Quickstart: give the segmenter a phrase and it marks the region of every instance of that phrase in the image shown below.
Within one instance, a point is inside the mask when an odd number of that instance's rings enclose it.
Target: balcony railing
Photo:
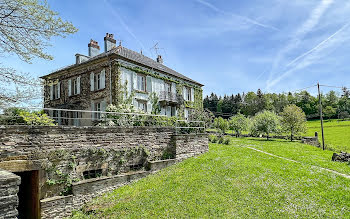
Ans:
[[[178,99],[176,93],[174,93],[166,91],[162,91],[161,93],[160,91],[159,97],[159,101],[162,102],[164,101],[165,102],[177,103],[178,101]]]

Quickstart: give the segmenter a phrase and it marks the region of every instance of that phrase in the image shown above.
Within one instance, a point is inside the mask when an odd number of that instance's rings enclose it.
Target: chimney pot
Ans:
[[[115,46],[116,48],[116,40],[114,38],[114,34],[112,34],[106,33],[106,36],[104,38],[104,42],[105,52],[106,52],[114,48]]]
[[[158,56],[156,61],[161,64],[163,64],[163,59],[161,55],[158,55]]]
[[[100,45],[99,47],[98,42],[91,39],[89,45],[88,43],[89,55],[91,57],[93,57],[99,54],[100,49]]]

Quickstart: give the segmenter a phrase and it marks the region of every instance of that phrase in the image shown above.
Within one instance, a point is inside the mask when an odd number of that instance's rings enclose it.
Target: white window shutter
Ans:
[[[133,73],[133,89],[136,90],[137,90],[137,73]]]
[[[194,88],[191,88],[191,101],[194,101]]]
[[[105,77],[105,70],[104,68],[101,72],[101,78],[100,83],[101,81],[101,87],[100,85],[101,89],[103,89],[105,88],[105,80],[106,82]]]
[[[185,86],[183,86],[183,96],[184,100],[187,100],[186,90],[187,92],[187,90]]]
[[[106,100],[102,100],[104,101],[101,101],[101,111],[106,111]]]
[[[60,96],[60,85],[61,87],[60,82],[58,82],[57,87],[57,95],[58,93],[57,97],[59,100]]]
[[[70,78],[68,81],[68,96],[71,96],[72,94],[72,82]]]
[[[176,83],[173,82],[171,86],[171,92],[174,94],[176,94]]]
[[[51,85],[49,86],[50,92],[50,100],[53,100],[53,91],[54,93],[53,89],[53,85]]]
[[[147,102],[147,112],[151,114],[152,112],[152,104],[149,102]]]
[[[94,102],[91,102],[91,111],[96,111],[95,110],[95,106]],[[92,120],[95,120],[95,114],[96,113],[92,112],[91,115]]]
[[[77,94],[80,94],[80,86],[81,76],[77,77]]]
[[[94,74],[92,71],[90,74],[90,90],[93,91],[94,91]]]
[[[148,92],[152,92],[152,80],[151,76],[146,76],[146,91]]]

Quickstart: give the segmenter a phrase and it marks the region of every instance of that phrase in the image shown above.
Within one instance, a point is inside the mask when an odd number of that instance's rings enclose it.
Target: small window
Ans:
[[[143,111],[146,112],[147,112],[147,102],[145,101],[138,101],[138,109]]]
[[[137,90],[142,91],[146,91],[146,77],[143,75],[137,75]]]
[[[73,90],[72,88],[73,92],[73,96],[74,95],[78,94],[78,86],[77,79],[76,78],[72,80],[73,83],[72,84],[73,88],[72,86]]]
[[[53,88],[53,99],[59,99],[59,86],[58,88],[59,84],[54,84],[52,90]]]
[[[102,87],[101,73],[96,74],[94,76],[94,80],[95,90],[100,90]]]
[[[192,101],[191,98],[191,88],[187,87],[186,88],[186,95],[187,93],[186,100],[188,101]]]
[[[86,179],[97,178],[102,176],[102,169],[98,169],[96,170],[92,170],[84,171],[83,174],[84,179]]]
[[[101,111],[101,102],[97,102],[96,104],[95,102],[95,111]],[[101,119],[101,113],[95,113],[95,118],[97,119]]]
[[[165,85],[165,90],[169,95],[171,92],[171,88],[172,90],[171,85],[171,84],[166,82]]]

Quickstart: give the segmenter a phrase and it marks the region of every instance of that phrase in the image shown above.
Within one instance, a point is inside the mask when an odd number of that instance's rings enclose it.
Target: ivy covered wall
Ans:
[[[159,79],[165,82],[168,82],[176,85],[176,95],[182,100],[178,100],[179,104],[177,106],[177,116],[183,119],[184,115],[184,109],[186,108],[199,110],[203,110],[203,92],[201,86],[185,81],[181,79],[166,75],[150,69],[140,67],[136,65],[119,62],[117,62],[114,67],[117,80],[116,80],[114,92],[117,94],[119,93],[121,95],[114,95],[117,97],[125,95],[121,93],[124,91],[120,88],[123,86],[122,80],[121,80],[123,76],[120,74],[127,74],[121,69],[126,69],[126,70],[152,77],[152,79]],[[183,101],[183,86],[190,87],[188,88],[193,88],[194,92],[194,101]],[[128,86],[132,87],[133,81],[128,82]],[[160,90],[156,90],[156,94],[160,92]],[[132,78],[128,80],[133,80]],[[118,98],[116,99],[118,102]]]

